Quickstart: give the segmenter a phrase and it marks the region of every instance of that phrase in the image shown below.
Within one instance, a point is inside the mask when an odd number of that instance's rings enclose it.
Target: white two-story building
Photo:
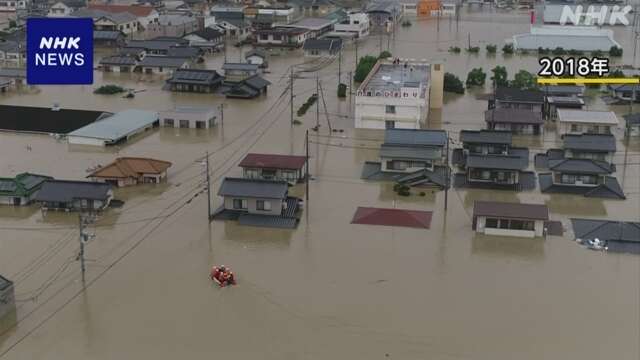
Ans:
[[[334,32],[338,33],[342,33],[353,34],[355,38],[360,39],[367,37],[369,34],[369,17],[367,13],[357,12],[359,13],[352,13],[348,14],[348,18],[334,25]]]
[[[379,60],[358,89],[355,102],[355,128],[385,129],[400,128],[409,129],[420,129],[427,118],[430,108],[441,108],[443,100],[443,88],[444,68],[442,64],[430,64],[422,62],[397,59],[393,61]]]

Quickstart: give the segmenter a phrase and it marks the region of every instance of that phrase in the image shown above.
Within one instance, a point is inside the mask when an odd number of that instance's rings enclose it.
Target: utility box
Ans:
[[[15,309],[15,303],[14,286],[13,282],[0,275],[0,320]]]

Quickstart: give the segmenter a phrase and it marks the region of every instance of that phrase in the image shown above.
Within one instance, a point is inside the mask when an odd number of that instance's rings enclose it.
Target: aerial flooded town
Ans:
[[[620,1],[452,0],[137,0],[0,0],[0,360],[43,359],[442,359],[463,360],[530,359],[640,359],[640,96],[639,21],[637,3]]]

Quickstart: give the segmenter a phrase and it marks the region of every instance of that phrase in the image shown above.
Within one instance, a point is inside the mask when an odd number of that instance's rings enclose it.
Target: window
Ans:
[[[248,178],[259,178],[259,170],[257,169],[245,169],[245,177]]]
[[[297,175],[295,171],[282,171],[282,176],[285,180],[292,181],[296,181],[297,179]]]
[[[268,201],[261,200],[257,200],[256,206],[257,210],[266,211],[271,211],[271,203]]]
[[[385,128],[387,129],[391,129],[395,128],[395,122],[393,121],[385,121]]]
[[[388,114],[396,114],[396,107],[393,105],[386,105],[385,108],[385,112]]]
[[[190,127],[189,120],[179,120],[180,129],[181,128],[188,128]]]
[[[499,222],[499,228],[502,229],[508,229],[509,227],[509,220],[505,219],[501,219]]]
[[[572,132],[576,132],[580,131],[578,125],[574,124],[571,125],[571,130]]]
[[[440,71],[440,64],[434,64],[434,71]]]
[[[267,34],[260,34],[259,36],[260,40],[268,40],[269,38]]]
[[[394,170],[404,170],[410,167],[411,163],[406,161],[389,161],[388,163],[388,167]]]
[[[273,36],[273,40],[281,41],[282,39],[282,35],[278,34],[274,34]]]
[[[233,199],[233,208],[236,209],[247,209],[247,200],[245,199]]]
[[[174,127],[174,120],[172,119],[165,119],[164,122],[165,126],[172,127]]]
[[[485,227],[488,228],[498,228],[498,219],[492,218],[487,218],[485,221]]]
[[[574,184],[576,180],[576,179],[575,175],[566,174],[562,174],[561,178],[561,182],[563,183],[570,184]]]

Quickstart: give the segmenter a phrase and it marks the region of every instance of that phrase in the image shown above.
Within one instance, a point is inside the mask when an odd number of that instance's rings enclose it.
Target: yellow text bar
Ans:
[[[636,84],[640,83],[640,78],[537,78],[537,83],[540,84]]]

